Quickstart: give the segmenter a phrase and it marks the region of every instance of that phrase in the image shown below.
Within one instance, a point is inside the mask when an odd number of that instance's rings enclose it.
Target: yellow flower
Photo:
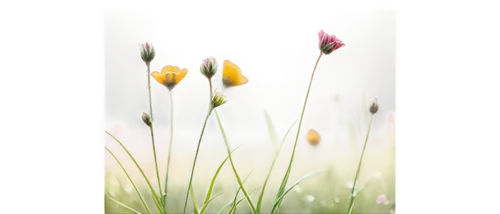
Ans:
[[[248,82],[248,79],[244,76],[243,76],[239,67],[230,61],[229,60],[225,60],[223,66],[223,82],[226,87],[242,85]]]
[[[156,71],[152,72],[151,74],[156,81],[163,85],[164,85],[170,90],[175,86],[186,76],[187,72],[188,72],[186,68],[185,68],[181,70],[179,67],[175,66],[168,65],[164,67],[163,67],[161,71],[161,73]]]
[[[314,146],[315,146],[319,143],[321,138],[319,134],[319,133],[312,129],[310,129],[307,135],[307,138],[310,144]]]

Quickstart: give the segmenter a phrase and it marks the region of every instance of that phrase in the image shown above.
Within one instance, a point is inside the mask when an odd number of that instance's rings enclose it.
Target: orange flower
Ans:
[[[243,76],[239,67],[235,64],[228,60],[225,60],[223,66],[223,82],[226,87],[242,85],[248,82],[248,79],[244,76]]]
[[[185,68],[181,70],[179,67],[175,66],[168,65],[164,67],[163,67],[161,71],[161,73],[156,71],[152,72],[151,74],[156,81],[163,85],[164,85],[170,90],[174,87],[186,76],[187,72],[188,72],[186,68]]]
[[[310,130],[309,131],[307,135],[307,139],[311,145],[315,146],[320,142],[320,138],[321,138],[319,134],[319,133],[312,129]]]

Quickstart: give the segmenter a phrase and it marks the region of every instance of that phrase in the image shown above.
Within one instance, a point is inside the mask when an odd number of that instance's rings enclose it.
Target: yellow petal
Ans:
[[[248,79],[244,76],[242,75],[241,70],[237,65],[228,60],[224,60],[223,75],[223,81],[226,86],[236,86],[244,84],[248,82]]]
[[[151,73],[151,76],[158,82],[163,85],[165,85],[166,79],[166,75],[158,72],[156,71],[155,71]]]
[[[185,68],[176,73],[175,84],[176,86],[187,74],[188,70]]]
[[[168,72],[172,72],[176,73],[179,72],[180,69],[178,68],[180,67],[168,65],[164,67],[163,67],[161,71],[162,74],[166,74]]]

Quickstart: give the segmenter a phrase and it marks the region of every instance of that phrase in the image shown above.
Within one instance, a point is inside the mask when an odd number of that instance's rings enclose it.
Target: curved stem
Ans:
[[[373,119],[373,114],[371,114],[370,121],[366,137],[363,149],[361,155],[357,170],[354,181],[353,180],[353,185],[351,193],[349,205],[348,210],[348,214],[351,214],[352,212],[354,201],[355,198],[357,194],[355,194],[355,189],[357,181],[359,178],[360,170],[364,154],[367,143],[368,138],[370,133],[372,121]]]
[[[171,118],[170,116],[171,121],[170,128],[170,139],[168,151],[167,165],[166,172],[165,182],[164,195],[162,198],[163,203],[165,207],[165,211],[167,208],[167,199],[166,201],[167,195],[168,181],[170,165],[170,161],[172,148],[173,136],[173,103],[172,92],[173,91],[169,90],[170,100],[170,112]]]
[[[220,120],[216,109],[215,112],[219,125],[220,128],[223,135],[224,141],[227,149],[230,162],[234,173],[238,183],[242,191],[247,199],[247,201],[249,204],[254,214],[257,214],[257,211],[249,195],[243,185],[243,183],[237,172],[232,159],[230,147],[225,133]]]
[[[288,182],[292,168],[293,161],[295,157],[295,152],[297,149],[297,143],[299,142],[300,134],[301,130],[302,132],[302,125],[304,124],[304,120],[306,113],[307,104],[308,104],[314,82],[314,78],[316,75],[317,70],[318,72],[318,67],[320,62],[323,58],[323,54],[320,52],[312,69],[311,74],[311,78],[309,81],[309,85],[307,86],[307,90],[305,95],[304,96],[304,101],[302,104],[302,109],[300,112],[299,120],[299,124],[297,126],[297,131],[295,134],[295,139],[293,145],[292,153],[290,157],[290,162],[288,163],[288,167],[280,187],[277,194],[276,198],[277,200],[285,188]],[[273,213],[277,211],[277,209],[273,211]]]
[[[153,122],[154,120],[152,108],[151,87],[150,80],[150,65],[149,63],[145,63],[147,64],[147,68],[148,86],[149,97],[150,113],[151,121],[150,130],[152,139],[152,143],[154,158],[156,171],[157,179],[159,190],[159,194],[161,194],[161,184],[159,176],[157,160],[156,153],[154,138],[153,127]]]
[[[185,214],[186,212],[187,203],[189,195],[189,191],[192,183],[192,180],[196,163],[197,158],[201,142],[206,125],[209,117],[213,109],[210,107],[205,119],[204,124],[202,129],[197,147],[197,148],[194,161],[193,164],[190,179],[189,184],[187,190],[184,207],[184,209],[183,213]]]

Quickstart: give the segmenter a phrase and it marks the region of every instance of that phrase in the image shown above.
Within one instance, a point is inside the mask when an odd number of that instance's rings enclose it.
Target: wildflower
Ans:
[[[140,51],[141,57],[146,64],[148,64],[154,59],[155,55],[155,50],[153,46],[148,42],[144,43],[146,44],[140,44]]]
[[[149,115],[147,113],[143,112],[142,117],[143,122],[147,125],[150,126],[151,126],[151,119]]]
[[[296,192],[300,194],[301,192],[302,194],[302,188],[298,185],[293,188]]]
[[[178,84],[186,75],[188,71],[185,68],[181,70],[179,67],[175,66],[168,65],[164,67],[163,67],[160,74],[160,72],[155,71],[151,74],[159,83],[164,85],[170,90]]]
[[[319,143],[321,138],[319,134],[319,133],[312,129],[310,129],[307,135],[307,138],[310,144],[314,146],[315,146]]]
[[[222,105],[226,103],[227,101],[226,97],[216,90],[214,93],[211,104],[213,109],[214,108],[215,108]]]
[[[116,121],[109,125],[108,129],[115,137],[120,138],[124,137],[126,132],[126,130],[125,126],[122,122],[118,121]]]
[[[374,170],[373,171],[368,177],[368,180],[373,179],[380,179],[378,178],[382,177],[382,172],[378,171],[378,169],[376,169]]]
[[[376,97],[371,101],[370,107],[369,109],[372,114],[375,114],[378,110],[379,107],[378,100]]]
[[[223,82],[226,87],[242,85],[248,82],[247,78],[241,74],[241,71],[239,67],[230,61],[225,59],[224,63],[223,72]]]
[[[330,35],[326,34],[322,29],[319,33],[318,31],[319,41],[319,49],[326,55],[327,55],[341,47],[345,46],[345,44],[339,39],[334,35]]]
[[[342,88],[339,87],[341,86],[334,86],[333,89],[333,97],[336,98],[340,98],[338,97],[342,96]]]
[[[385,119],[385,128],[388,129],[393,129],[393,132],[396,127],[397,125],[397,118],[398,118],[395,113],[391,112],[390,112]]]
[[[312,195],[306,195],[305,197],[304,195],[304,200],[308,203],[310,203],[314,201],[314,196]]]
[[[217,72],[217,62],[215,58],[214,57],[210,57],[205,59],[204,59],[202,64],[200,67],[200,71],[203,75],[209,79]]]
[[[383,204],[381,203],[385,204],[388,204],[389,202],[389,201],[386,195],[384,194],[379,195],[376,199],[376,203],[379,204]]]

